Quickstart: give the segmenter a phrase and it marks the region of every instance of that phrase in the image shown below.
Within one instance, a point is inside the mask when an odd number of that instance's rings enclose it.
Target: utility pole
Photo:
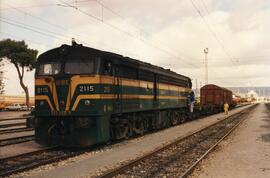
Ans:
[[[208,48],[206,48],[204,49],[205,59],[205,85],[209,84],[208,83],[208,61],[207,60]]]
[[[198,95],[198,82],[196,78],[196,95]]]

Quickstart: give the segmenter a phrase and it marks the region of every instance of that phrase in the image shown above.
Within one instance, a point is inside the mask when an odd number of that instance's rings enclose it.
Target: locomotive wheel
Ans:
[[[140,130],[139,134],[142,135],[143,135],[145,130],[144,123],[142,121],[140,124],[139,130]]]
[[[131,135],[132,137],[130,126],[127,124],[122,125],[124,126],[120,126],[117,133],[119,133],[117,135],[117,139],[128,139]]]
[[[132,128],[130,124],[126,124],[125,126],[127,130],[125,137],[125,138],[129,138],[129,137],[133,136],[132,129],[130,128]]]
[[[178,124],[178,117],[177,113],[174,113],[174,111],[171,115],[171,125],[173,125],[173,126]]]
[[[181,114],[180,117],[180,123],[184,123],[186,120],[186,116],[183,114]]]
[[[136,134],[143,135],[145,130],[144,123],[143,122],[139,122],[134,125],[133,129]]]
[[[110,138],[113,140],[117,139],[116,138],[115,130],[112,128],[110,128]]]

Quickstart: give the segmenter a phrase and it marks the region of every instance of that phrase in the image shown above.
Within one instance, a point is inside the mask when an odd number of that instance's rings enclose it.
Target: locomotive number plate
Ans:
[[[90,85],[82,85],[80,86],[79,87],[79,91],[83,93],[86,92],[94,92],[95,89],[94,86]]]

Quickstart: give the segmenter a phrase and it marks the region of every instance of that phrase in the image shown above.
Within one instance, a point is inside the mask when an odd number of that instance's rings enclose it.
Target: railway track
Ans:
[[[31,128],[24,127],[22,128],[16,128],[12,129],[2,130],[1,129],[0,134],[15,133],[19,132],[32,131],[35,129]]]
[[[17,126],[24,126],[27,124],[25,123],[12,123],[10,124],[0,125],[0,128],[5,128]]]
[[[102,144],[101,146],[98,146],[82,150],[83,149],[67,149],[59,147],[53,147],[28,153],[14,156],[2,159],[0,159],[0,177],[6,176],[24,171],[29,170],[42,165],[48,164],[69,158],[75,156],[88,152],[96,150],[99,148],[103,148]],[[147,156],[147,155],[142,158],[140,158],[115,170],[108,172],[101,176],[99,177],[112,177],[116,175],[121,174],[132,167],[139,163],[139,162],[144,160],[152,155],[153,155],[167,149],[171,146],[175,145],[177,143],[173,143],[153,152]],[[193,135],[189,136],[178,141],[179,143],[184,140],[190,138],[194,137],[194,133]],[[198,136],[199,132],[199,130],[195,135],[197,134]],[[202,130],[205,130],[209,127],[206,128]],[[243,113],[243,110],[242,112],[239,113]],[[235,114],[238,115],[240,114]],[[114,144],[116,143],[111,143]]]
[[[43,149],[28,153],[18,155],[1,159],[0,160],[0,177],[2,177],[6,176],[34,168],[43,165],[55,162],[69,158],[77,155],[82,154],[89,150],[90,149],[85,150],[79,149],[66,149],[59,147],[54,146],[49,148]]]
[[[8,145],[21,143],[31,141],[35,139],[34,135],[26,135],[28,136],[13,137],[15,138],[1,139],[0,142],[0,147],[6,146]]]
[[[17,118],[3,119],[0,120],[0,135],[2,134],[15,133],[19,132],[30,131],[34,129],[32,128],[30,128],[26,126],[26,122],[27,118],[32,118],[30,117],[21,117]],[[22,122],[22,120],[25,120],[25,122]],[[16,122],[17,121],[19,122]]]
[[[23,117],[9,118],[2,119],[1,118],[0,123],[3,121],[7,121],[18,120],[25,120],[34,116],[23,116]]]
[[[242,122],[245,118],[255,106],[252,106],[252,109],[250,108],[240,112],[205,128],[196,132],[193,134],[184,138],[179,139],[174,142],[162,147],[155,150],[143,156],[122,165],[112,170],[100,174],[99,178],[120,177],[134,177],[132,178],[141,177],[178,177],[185,178],[189,176],[198,164],[203,159]]]

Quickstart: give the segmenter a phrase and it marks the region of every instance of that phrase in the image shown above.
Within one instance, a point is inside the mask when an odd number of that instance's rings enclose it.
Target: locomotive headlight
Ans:
[[[84,104],[87,106],[89,106],[91,104],[90,100],[85,100]]]

